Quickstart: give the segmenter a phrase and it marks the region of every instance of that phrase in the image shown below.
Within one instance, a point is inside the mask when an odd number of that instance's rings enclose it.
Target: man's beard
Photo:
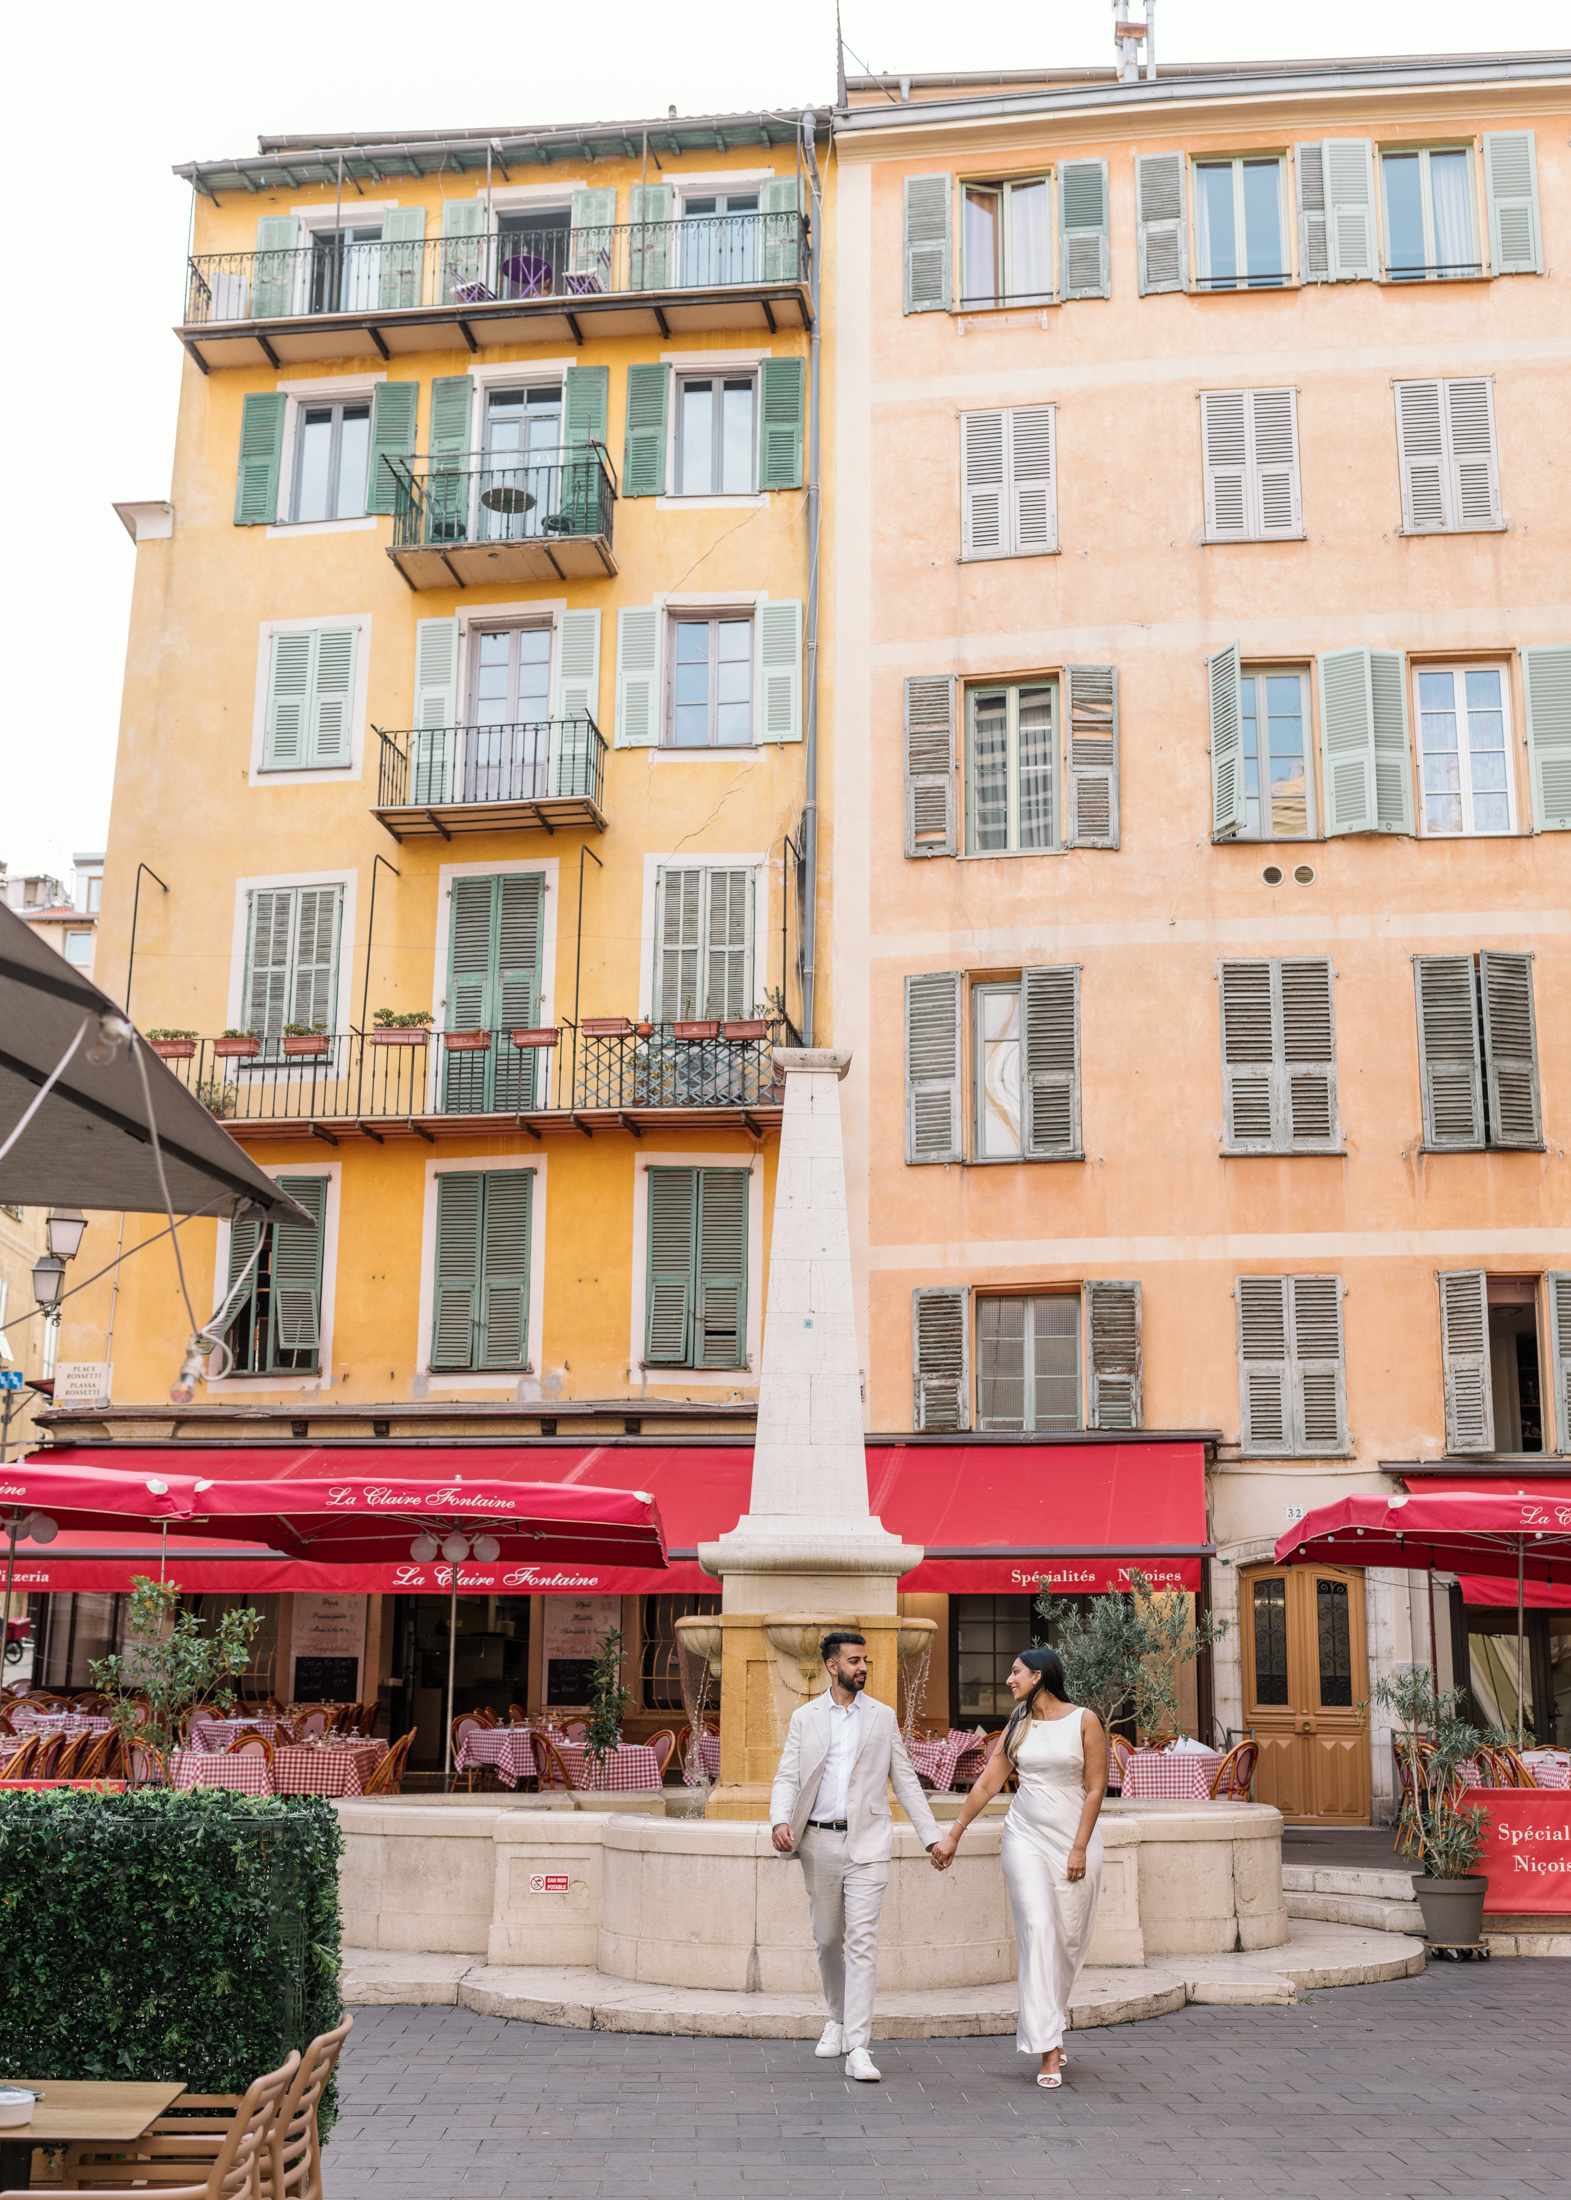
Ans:
[[[840,1686],[849,1692],[856,1694],[864,1690],[867,1684],[868,1674],[863,1670],[849,1676],[841,1676]]]

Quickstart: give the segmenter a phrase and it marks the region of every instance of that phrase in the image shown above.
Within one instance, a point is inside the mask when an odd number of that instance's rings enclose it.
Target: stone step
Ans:
[[[577,2029],[722,2037],[816,2039],[824,2022],[823,2002],[815,1995],[760,1995],[641,1984],[587,1968],[491,1967],[468,1955],[347,1950],[344,1961],[344,2000],[353,2005],[408,2003],[458,2005],[480,2013]],[[1303,1990],[1400,1978],[1423,1970],[1424,1949],[1413,1939],[1305,1920],[1292,1925],[1286,1946],[1243,1954],[1162,1958],[1141,1968],[1086,1968],[1070,2005],[1073,2030],[1120,2024],[1166,2015],[1191,2002],[1246,2005],[1284,2004]],[[996,1985],[877,1996],[873,2031],[878,2040],[1008,2035],[1015,2030],[1016,1998],[1012,1981]]]

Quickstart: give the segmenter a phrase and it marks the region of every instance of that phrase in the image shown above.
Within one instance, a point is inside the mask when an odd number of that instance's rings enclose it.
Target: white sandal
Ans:
[[[1061,2071],[1052,2073],[1039,2073],[1036,2078],[1036,2084],[1045,2089],[1058,2089],[1062,2083],[1062,2076]]]

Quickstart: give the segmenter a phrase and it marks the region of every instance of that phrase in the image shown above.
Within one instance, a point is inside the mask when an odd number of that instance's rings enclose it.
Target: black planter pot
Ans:
[[[1423,1914],[1426,1939],[1439,1946],[1476,1946],[1480,1939],[1484,1903],[1489,1883],[1487,1875],[1475,1874],[1445,1880],[1416,1873],[1412,1877],[1413,1891]]]

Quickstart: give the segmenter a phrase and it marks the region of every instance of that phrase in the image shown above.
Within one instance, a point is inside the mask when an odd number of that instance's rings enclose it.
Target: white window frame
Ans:
[[[246,979],[249,938],[250,898],[252,892],[323,886],[341,888],[341,897],[337,997],[341,1010],[353,997],[357,871],[342,870],[250,876],[236,880],[230,975],[225,1026],[242,1030],[247,1022]],[[307,1060],[299,1069],[291,1069],[287,1062],[268,1066],[267,1075],[274,1080],[312,1075],[314,1066]]]
[[[300,407],[322,401],[352,401],[367,396],[373,404],[376,387],[388,379],[385,369],[342,377],[279,378],[274,387],[286,400],[276,509],[281,513],[293,510]],[[268,524],[265,533],[268,540],[301,538],[321,534],[335,534],[375,530],[380,516],[369,514],[355,518],[302,522],[280,518]]]
[[[1262,830],[1251,834],[1245,824],[1231,837],[1255,845],[1274,843],[1287,848],[1321,840],[1316,801],[1314,754],[1315,730],[1312,714],[1313,693],[1307,664],[1246,661],[1240,662],[1239,723],[1239,768],[1242,773],[1246,760],[1243,738],[1242,682],[1295,676],[1300,684],[1305,773],[1306,831],[1301,835],[1281,835],[1264,827],[1269,801],[1261,799]],[[1257,784],[1259,767],[1260,689],[1256,689]],[[1267,764],[1269,760],[1269,737],[1267,733]]]
[[[763,363],[776,355],[772,347],[702,351],[662,351],[658,362],[667,367],[666,476],[660,495],[655,499],[655,509],[690,512],[714,509],[767,509],[772,492],[694,496],[679,495],[676,490],[679,409],[678,388],[682,378],[707,374],[738,377],[751,372],[757,385]],[[755,396],[755,483],[757,476],[757,439],[759,412]]]
[[[419,1262],[419,1289],[412,1389],[414,1396],[504,1391],[519,1403],[542,1400],[548,1157],[543,1148],[529,1154],[458,1157],[448,1152],[425,1163]],[[431,1369],[437,1241],[438,1181],[443,1175],[454,1173],[495,1173],[532,1169],[536,1174],[531,1200],[528,1333],[526,1356],[532,1374],[503,1369],[484,1371],[435,1370]],[[477,866],[480,871],[499,867]]]
[[[1033,310],[1059,301],[1057,194],[1057,168],[1050,166],[1031,173],[1003,173],[959,178],[959,253],[962,285],[952,310],[966,314],[1018,306]],[[1043,293],[1015,293],[1012,284],[1012,243],[1009,222],[1009,199],[1015,187],[1042,185],[1046,190],[1047,259],[1048,287]],[[966,243],[966,194],[971,191],[992,193],[997,200],[998,236],[1003,263],[1004,288],[1001,292],[973,293]],[[989,270],[990,281],[996,270]]]
[[[760,1378],[764,1290],[764,1201],[763,1156],[759,1151],[693,1152],[670,1149],[644,1150],[641,1145],[635,1161],[629,1341],[626,1380],[637,1390],[673,1385],[683,1391],[698,1387],[756,1395]],[[648,1247],[648,1169],[665,1167],[745,1171],[749,1173],[746,1363],[743,1367],[716,1369],[645,1366]],[[752,860],[736,857],[732,865]]]
[[[1417,831],[1419,837],[1452,843],[1471,839],[1521,837],[1516,781],[1515,746],[1513,741],[1512,684],[1508,664],[1486,658],[1412,661],[1409,667]],[[1423,729],[1419,703],[1420,675],[1443,672],[1460,679],[1473,670],[1497,673],[1501,684],[1508,824],[1504,829],[1477,830],[1472,823],[1473,791],[1470,781],[1470,750],[1465,746],[1466,714],[1465,683],[1458,713],[1458,753],[1461,769],[1464,824],[1460,833],[1432,830],[1427,826],[1425,810]]]
[[[363,774],[372,630],[372,613],[322,613],[310,617],[267,621],[260,623],[249,779],[251,787],[306,786],[358,781]],[[356,629],[355,680],[351,711],[349,757],[343,764],[292,770],[264,769],[267,702],[274,636],[328,627]],[[361,522],[323,523],[357,528]]]
[[[1381,281],[1401,286],[1426,282],[1488,279],[1482,246],[1488,234],[1487,212],[1480,227],[1478,149],[1471,139],[1416,145],[1405,144],[1374,145],[1378,173],[1378,210],[1381,245]],[[1437,270],[1435,260],[1435,220],[1429,162],[1432,153],[1467,155],[1467,200],[1475,258],[1443,274]],[[1385,170],[1386,157],[1405,158],[1416,154],[1419,160],[1420,204],[1424,238],[1425,265],[1414,272],[1393,273],[1389,257],[1391,234]]]
[[[639,1019],[654,1020],[656,962],[659,950],[657,926],[659,907],[659,876],[667,868],[727,870],[750,869],[754,877],[753,984],[754,1000],[763,998],[760,982],[768,976],[767,945],[769,938],[771,860],[767,852],[693,854],[679,851],[645,855],[640,935]],[[702,752],[677,752],[686,755]]]
[[[344,408],[365,404],[368,412],[366,478],[362,493],[362,504],[369,500],[371,485],[371,415],[375,397],[349,392],[330,397],[324,396],[299,403],[293,408],[286,407],[286,414],[292,413],[295,440],[290,491],[291,518],[284,523],[292,529],[303,527],[336,526],[342,521],[355,521],[371,516],[365,512],[332,515],[319,520],[301,521],[293,513],[300,486],[299,448],[305,425],[304,412],[326,406],[335,414],[330,427],[329,464],[330,487],[336,491],[337,462],[332,454],[340,452]]]
[[[659,750],[674,757],[717,756],[752,756],[761,746],[758,737],[760,700],[762,691],[761,622],[756,607],[750,610],[738,605],[699,603],[690,605],[666,605],[662,615],[662,647],[661,709]],[[751,626],[749,719],[750,739],[742,744],[722,744],[712,739],[702,747],[679,746],[672,737],[674,728],[676,665],[674,630],[678,623],[744,623]],[[718,708],[717,682],[715,695],[711,697],[711,712]],[[711,666],[718,668],[718,657],[711,655]]]
[[[671,411],[667,494],[675,507],[690,509],[754,502],[759,496],[760,377],[757,365],[696,368],[690,365],[673,371],[671,378]],[[681,491],[684,424],[683,392],[686,382],[704,380],[722,385],[744,379],[751,385],[752,421],[749,463],[750,487],[740,491],[707,491],[688,494]]]
[[[62,952],[67,963],[76,968],[89,969],[92,965],[94,933],[90,930],[67,931],[63,933]],[[81,951],[77,953],[72,952],[73,947],[79,947]]]
[[[541,977],[539,1007],[539,1028],[548,1028],[556,1022],[555,987],[559,902],[559,858],[546,858],[456,862],[439,866],[437,904],[432,960],[432,1011],[434,1028],[440,1032],[445,1026],[451,920],[451,889],[455,879],[471,877],[541,875],[544,881],[541,926]],[[427,1047],[428,1111],[439,1112],[440,1078],[439,1048]],[[469,1162],[466,1167],[490,1167],[490,1163]]]
[[[209,1356],[208,1392],[221,1395],[277,1395],[289,1392],[304,1397],[333,1395],[333,1344],[342,1165],[339,1161],[319,1162],[313,1158],[303,1165],[273,1164],[267,1169],[270,1176],[296,1175],[319,1176],[327,1181],[323,1223],[321,1298],[318,1314],[318,1369],[313,1375],[299,1370],[273,1374],[245,1373],[220,1378],[213,1371],[223,1364],[219,1354]],[[228,1293],[231,1221],[218,1223],[212,1305],[218,1307]]]
[[[546,718],[552,717],[558,670],[559,642],[559,619],[533,605],[519,611],[487,606],[471,612],[460,630],[456,724],[467,726],[476,725],[474,687],[479,667],[479,643],[482,637],[505,632],[546,631],[551,637],[548,666]]]
[[[983,1376],[982,1369],[981,1309],[984,1303],[1020,1299],[1032,1305],[1043,1298],[1059,1298],[1073,1303],[1076,1311],[1076,1407],[1075,1432],[1087,1429],[1088,1382],[1086,1301],[1083,1284],[1022,1290],[975,1288],[971,1292],[972,1350],[972,1429],[981,1432],[984,1426],[981,1405]],[[1034,1317],[1028,1340],[1031,1356],[1027,1380],[1034,1410],[1036,1382]],[[1021,1433],[1070,1434],[1069,1430],[1047,1429],[1035,1422]]]
[[[1297,279],[1293,232],[1297,227],[1290,207],[1287,155],[1261,148],[1260,152],[1189,154],[1190,219],[1193,227],[1193,257],[1189,288],[1201,294],[1280,290],[1293,287]],[[1278,215],[1282,268],[1273,276],[1252,276],[1244,272],[1230,277],[1205,275],[1200,272],[1201,219],[1200,168],[1232,167],[1235,247],[1241,247],[1241,258],[1248,260],[1243,173],[1245,165],[1263,165],[1273,161],[1278,171]]]
[[[1063,852],[1064,797],[1063,772],[1064,746],[1062,727],[1064,684],[1059,672],[1035,676],[1013,674],[1002,680],[967,681],[963,690],[962,738],[965,815],[964,851],[967,858],[984,859],[1050,856]],[[1052,821],[1050,843],[1042,849],[1019,846],[1019,695],[1024,688],[1047,688],[1053,692]],[[976,698],[982,694],[1002,690],[1007,694],[1008,791],[1009,845],[1003,849],[984,849],[974,845],[976,814],[974,724]]]

